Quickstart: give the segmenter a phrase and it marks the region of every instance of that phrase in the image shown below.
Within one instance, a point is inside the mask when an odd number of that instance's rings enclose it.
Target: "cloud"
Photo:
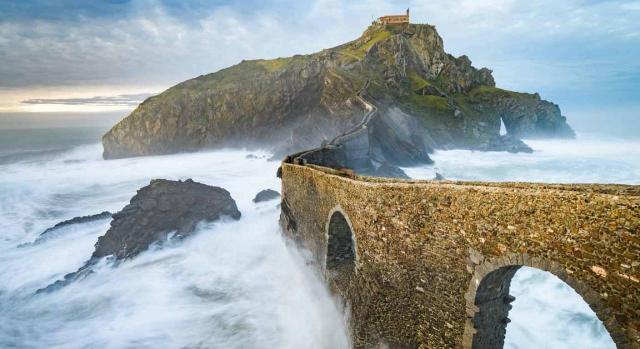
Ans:
[[[246,1],[164,0],[116,0],[95,2],[27,0],[0,4],[0,88],[30,88],[37,86],[138,85],[166,86],[237,63],[243,59],[270,58],[318,51],[356,38],[376,15],[404,11],[406,5],[411,7],[413,21],[435,24],[444,39],[447,50],[456,55],[466,54],[478,65],[493,68],[499,85],[523,90],[554,89],[554,94],[562,91],[559,86],[576,93],[620,81],[620,73],[637,77],[637,58],[640,54],[640,21],[638,15],[639,2],[630,0],[595,1],[577,0],[541,0],[533,2],[524,0],[463,0],[453,3],[449,0],[409,1],[401,6],[389,0],[340,1],[336,0],[295,1],[291,0]],[[631,77],[621,89],[639,90],[637,79]],[[544,96],[561,99],[562,95]]]
[[[46,99],[42,98],[38,99],[28,99],[20,102],[26,104],[37,104],[60,105],[80,105],[103,106],[112,106],[135,107],[153,94],[148,93],[143,93],[139,94],[126,94],[114,96],[97,96],[89,98],[70,98]]]

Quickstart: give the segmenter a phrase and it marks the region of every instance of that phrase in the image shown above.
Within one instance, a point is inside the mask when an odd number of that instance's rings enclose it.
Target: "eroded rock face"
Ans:
[[[258,203],[267,201],[274,200],[280,197],[280,193],[274,190],[270,189],[266,189],[261,191],[257,194],[253,200],[254,203]]]
[[[566,117],[561,115],[559,106],[549,101],[542,100],[537,93],[532,94],[518,93],[502,90],[480,89],[474,94],[485,114],[495,114],[503,120],[507,131],[510,136],[521,138],[574,138],[575,134],[566,121]]]
[[[178,238],[186,237],[194,232],[198,223],[205,221],[214,221],[226,216],[238,220],[241,215],[229,192],[222,188],[210,186],[189,179],[184,181],[174,181],[161,179],[151,180],[150,184],[140,189],[127,206],[113,216],[110,228],[105,235],[99,237],[91,258],[80,268],[76,271],[65,275],[63,279],[55,282],[44,288],[40,289],[35,293],[49,292],[54,291],[76,280],[81,279],[93,273],[94,266],[103,258],[108,256],[115,262],[133,257],[146,250],[154,243],[162,243],[174,232]]]
[[[387,162],[384,162],[373,171],[369,175],[377,177],[391,178],[410,179],[410,178],[402,169]]]
[[[41,233],[36,240],[31,243],[27,243],[19,245],[18,247],[22,247],[26,246],[39,244],[46,240],[57,231],[65,227],[77,224],[82,224],[96,221],[105,219],[109,219],[112,217],[112,213],[105,211],[98,214],[83,216],[75,217],[71,219],[60,222],[49,228],[48,228]]]
[[[192,151],[207,148],[235,146],[257,146],[270,149],[279,157],[318,146],[349,130],[361,121],[367,110],[358,100],[357,95],[365,85],[369,100],[381,110],[378,123],[386,127],[411,123],[405,119],[398,123],[398,110],[413,120],[414,127],[407,132],[381,130],[380,134],[389,134],[394,144],[383,160],[398,165],[416,161],[429,162],[421,150],[461,148],[482,150],[482,145],[499,135],[501,118],[510,135],[517,138],[538,137],[573,137],[573,132],[555,104],[543,100],[536,94],[516,93],[496,88],[490,69],[476,69],[467,56],[454,57],[444,51],[442,39],[432,25],[412,24],[407,26],[372,25],[356,40],[315,54],[270,60],[247,61],[220,71],[183,82],[144,102],[103,136],[104,158],[115,158]]]
[[[500,135],[489,140],[485,143],[479,145],[477,150],[486,151],[504,151],[512,153],[532,153],[533,149],[531,148],[521,140],[509,135]]]
[[[106,234],[98,239],[92,258],[97,258],[112,255],[117,259],[130,258],[147,249],[152,243],[165,240],[169,234],[174,232],[179,236],[184,237],[193,233],[198,223],[202,221],[215,221],[223,216],[227,216],[237,220],[241,215],[229,192],[222,188],[210,186],[190,180],[182,181],[174,181],[159,179],[153,180],[149,185],[140,189],[123,210],[113,215],[111,227]]]

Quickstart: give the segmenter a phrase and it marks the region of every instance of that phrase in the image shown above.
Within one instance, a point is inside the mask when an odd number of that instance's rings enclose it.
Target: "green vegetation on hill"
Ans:
[[[432,25],[411,24],[404,26],[371,25],[357,40],[318,53],[266,60],[248,60],[227,68],[183,82],[147,100],[103,137],[106,158],[169,153],[238,144],[268,144],[279,152],[286,148],[293,151],[316,146],[326,139],[331,139],[358,121],[364,115],[361,104],[353,102],[356,94],[369,80],[367,94],[382,112],[396,107],[420,121],[433,138],[433,144],[448,147],[471,147],[499,133],[499,117],[505,118],[509,128],[517,135],[572,135],[571,131],[556,105],[539,99],[539,95],[512,92],[496,88],[490,70],[474,68],[466,55],[456,58],[444,52],[442,40]]]
[[[410,84],[410,88],[413,92],[417,90],[431,85],[429,82],[422,77],[416,72],[412,70],[408,72],[408,77]]]
[[[363,58],[368,50],[375,44],[384,40],[390,37],[391,33],[382,27],[374,27],[374,30],[365,32],[361,40],[357,40],[343,46],[343,48],[338,51],[339,53],[353,57],[359,60]]]
[[[277,59],[265,60],[260,60],[252,61],[262,66],[266,69],[267,72],[273,72],[282,70],[283,68],[284,67],[292,61],[292,58],[275,58]]]

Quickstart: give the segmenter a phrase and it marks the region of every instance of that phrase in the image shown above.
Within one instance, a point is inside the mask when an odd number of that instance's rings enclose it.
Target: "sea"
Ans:
[[[298,249],[281,234],[278,223],[279,213],[278,200],[257,204],[251,200],[261,189],[281,190],[276,173],[278,162],[269,161],[271,154],[265,151],[236,149],[103,161],[100,128],[60,128],[56,129],[0,130],[0,348],[315,348],[338,349],[350,347],[347,319],[339,301],[332,296],[311,263],[309,253]],[[195,235],[178,243],[153,248],[115,267],[105,263],[96,267],[95,273],[54,292],[37,294],[33,293],[79,268],[91,255],[95,241],[109,228],[109,219],[64,227],[40,243],[30,244],[47,228],[74,217],[122,209],[139,188],[155,178],[188,179],[228,189],[243,215],[239,221],[225,220],[200,226]],[[449,179],[503,181],[628,183],[640,185],[640,141],[582,135],[572,141],[527,141],[536,152],[527,154],[451,150],[434,153],[435,165],[404,169],[411,177],[431,179],[437,172]],[[515,297],[508,327],[505,348],[616,348],[604,327],[580,296],[553,275],[531,268],[522,268],[512,281],[511,292]]]

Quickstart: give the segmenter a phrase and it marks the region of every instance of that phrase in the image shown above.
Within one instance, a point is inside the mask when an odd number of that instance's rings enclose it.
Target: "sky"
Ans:
[[[640,1],[636,0],[528,0],[451,0],[407,1],[371,0],[350,1],[324,0],[301,1],[295,0],[236,1],[216,0],[103,0],[99,1],[67,0],[0,0],[0,124],[4,118],[19,118],[26,113],[60,114],[97,112],[123,116],[145,97],[160,92],[176,83],[238,63],[243,59],[271,58],[316,52],[357,38],[374,18],[385,14],[402,13],[407,7],[411,8],[412,22],[434,24],[444,40],[446,50],[456,56],[467,54],[475,66],[492,68],[499,87],[526,92],[539,92],[542,97],[559,104],[571,121],[571,114],[606,114],[627,115],[627,120],[640,120]]]

